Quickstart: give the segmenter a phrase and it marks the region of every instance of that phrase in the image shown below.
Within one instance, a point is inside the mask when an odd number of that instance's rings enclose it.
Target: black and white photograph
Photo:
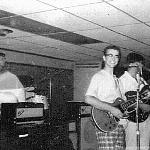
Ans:
[[[150,150],[150,0],[0,0],[0,131],[0,149],[3,150]]]

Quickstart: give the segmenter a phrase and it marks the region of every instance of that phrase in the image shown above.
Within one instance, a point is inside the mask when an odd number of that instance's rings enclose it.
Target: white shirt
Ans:
[[[24,88],[22,84],[19,80],[17,76],[8,71],[5,72],[1,74],[0,75],[0,96],[1,98],[0,103],[9,101],[9,98],[11,103],[11,95],[14,100],[13,94],[16,98],[17,98],[18,102],[24,102],[25,100],[25,95]],[[7,96],[8,94],[8,100],[6,100]]]
[[[119,79],[121,83],[123,88],[121,90],[123,94],[124,94],[129,91],[137,91],[138,85],[138,84],[137,80],[130,75],[126,70],[125,72]],[[140,91],[143,87],[145,83],[146,85],[146,83],[142,77],[141,80],[143,82],[140,82]]]
[[[101,70],[92,77],[90,84],[86,93],[86,95],[93,96],[97,98],[102,101],[109,102],[107,103],[112,103],[114,102],[116,98],[121,97],[120,92],[118,86],[117,86],[115,81],[116,77],[111,75],[107,72],[105,70]]]

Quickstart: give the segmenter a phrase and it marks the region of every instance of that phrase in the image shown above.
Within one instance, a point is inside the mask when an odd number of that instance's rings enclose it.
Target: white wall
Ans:
[[[20,53],[15,52],[5,51],[0,50],[0,52],[4,52],[6,55],[7,62],[12,62],[19,63],[28,64],[42,66],[50,67],[59,68],[69,69],[73,69],[74,65],[74,62],[67,61],[63,60],[55,59],[39,56],[26,54]]]
[[[76,68],[74,70],[74,101],[84,101],[85,95],[85,93],[89,85],[91,78],[96,72],[100,70],[100,68],[96,67],[98,68],[94,68],[90,67],[92,68],[89,67],[85,68],[81,66],[82,67]]]

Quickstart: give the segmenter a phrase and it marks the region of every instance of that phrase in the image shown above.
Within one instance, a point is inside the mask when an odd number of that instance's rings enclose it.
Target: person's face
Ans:
[[[135,63],[130,63],[130,65],[129,65],[132,70],[132,73],[133,71],[135,75],[138,73],[140,73],[142,69],[142,65],[143,66],[141,62],[133,62]]]
[[[113,68],[117,65],[119,61],[119,56],[120,58],[119,53],[119,51],[117,50],[112,49],[108,49],[106,54],[107,55],[103,56],[103,59],[105,63],[105,67],[108,67]]]
[[[2,71],[3,67],[4,69],[6,59],[5,58],[5,57],[0,56],[0,71]]]

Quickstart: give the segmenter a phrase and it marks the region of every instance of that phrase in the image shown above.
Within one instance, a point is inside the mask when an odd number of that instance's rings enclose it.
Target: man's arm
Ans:
[[[139,107],[146,112],[150,112],[150,105],[142,103],[139,103]]]
[[[146,112],[150,112],[150,106],[150,102],[149,103],[149,104],[139,103],[139,107]],[[148,86],[148,87],[144,92],[144,98],[141,98],[144,100],[145,98],[146,101],[150,101],[150,91],[150,87]],[[143,83],[144,85],[148,85],[149,84],[142,78]]]
[[[25,102],[25,98],[26,100],[25,95],[25,91],[24,87],[18,77],[16,75],[16,85],[17,85],[16,89],[17,87],[16,92],[15,94],[18,99],[18,102]]]
[[[111,112],[112,114],[113,115],[118,118],[122,118],[123,116],[122,112],[117,108],[112,106],[110,106],[112,105],[108,103],[100,100],[93,96],[91,96],[87,95],[85,98],[85,102],[93,106],[98,109],[105,110]]]

